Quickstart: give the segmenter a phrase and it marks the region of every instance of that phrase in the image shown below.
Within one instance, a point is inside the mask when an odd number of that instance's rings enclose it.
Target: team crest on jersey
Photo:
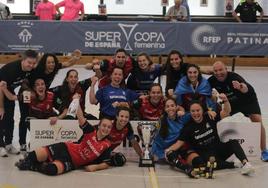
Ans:
[[[154,75],[152,74],[150,74],[150,79],[153,79],[154,77]]]
[[[210,126],[208,122],[206,125],[206,128],[210,128]]]

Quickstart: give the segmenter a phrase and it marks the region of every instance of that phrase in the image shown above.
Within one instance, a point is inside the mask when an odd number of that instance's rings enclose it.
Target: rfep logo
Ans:
[[[193,46],[200,51],[207,51],[211,50],[214,46],[216,44],[220,42],[221,40],[221,38],[217,33],[214,27],[213,27],[209,25],[204,25],[197,27],[193,32],[191,38]]]

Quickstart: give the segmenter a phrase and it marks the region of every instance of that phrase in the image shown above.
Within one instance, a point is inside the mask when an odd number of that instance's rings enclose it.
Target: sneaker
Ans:
[[[5,148],[4,147],[0,147],[0,156],[3,157],[8,157],[8,154]]]
[[[234,158],[233,164],[234,162],[234,167],[237,168],[242,168],[243,166],[243,165],[239,159],[238,161],[237,157],[235,160]]]
[[[9,154],[13,154],[17,155],[21,153],[11,144],[8,145],[7,144],[5,148],[6,150]]]
[[[262,151],[261,156],[261,160],[265,162],[268,162],[268,150],[266,149]]]
[[[27,145],[26,144],[22,144],[21,146],[20,144],[20,152],[26,152],[27,150]]]
[[[252,165],[248,162],[247,162],[242,166],[241,173],[241,174],[246,175],[250,175],[254,173],[255,171],[255,170]]]

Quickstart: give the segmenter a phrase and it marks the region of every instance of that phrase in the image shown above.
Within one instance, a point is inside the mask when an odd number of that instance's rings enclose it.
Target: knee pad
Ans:
[[[205,165],[205,163],[203,159],[199,156],[195,157],[192,161],[192,164],[193,168],[197,168]]]
[[[112,154],[111,159],[111,165],[114,166],[122,166],[126,163],[126,159],[124,155],[123,154],[119,152],[120,153],[116,153]]]
[[[57,175],[58,172],[57,167],[56,165],[52,163],[47,163],[49,164],[42,164],[39,171],[42,173],[46,174],[47,175],[54,176],[52,175]]]

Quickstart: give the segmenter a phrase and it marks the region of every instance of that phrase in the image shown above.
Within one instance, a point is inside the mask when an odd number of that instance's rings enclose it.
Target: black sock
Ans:
[[[38,162],[37,158],[36,153],[35,151],[31,151],[33,152],[29,152],[26,158],[25,159],[25,160],[29,160],[34,163],[37,163]]]

